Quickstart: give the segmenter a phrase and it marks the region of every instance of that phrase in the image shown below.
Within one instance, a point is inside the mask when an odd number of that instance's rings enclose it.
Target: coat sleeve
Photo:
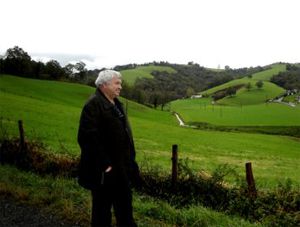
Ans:
[[[81,150],[81,154],[79,166],[79,183],[84,187],[89,189],[95,186],[100,182],[101,176],[101,171],[104,171],[111,163],[105,151],[103,144],[103,133],[101,129],[101,112],[100,107],[96,105],[92,102],[88,102],[84,107],[81,114],[79,127],[78,132],[78,142],[80,146]]]

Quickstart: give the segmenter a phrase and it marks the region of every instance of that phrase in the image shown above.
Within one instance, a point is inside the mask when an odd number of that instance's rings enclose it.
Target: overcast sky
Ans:
[[[60,61],[64,59],[77,61],[82,60],[91,68],[99,68],[132,63],[143,63],[157,61],[167,61],[171,63],[187,64],[190,60],[205,67],[222,68],[227,65],[233,68],[256,66],[262,66],[280,61],[293,63],[300,62],[300,0],[294,0],[131,0],[0,0],[1,33],[0,38],[0,54],[4,55],[7,49],[18,45],[36,59],[53,58]]]

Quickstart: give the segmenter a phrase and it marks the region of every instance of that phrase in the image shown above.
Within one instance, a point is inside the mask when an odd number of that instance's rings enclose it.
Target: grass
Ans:
[[[211,105],[211,99],[206,98],[204,99],[195,99],[179,100],[172,102],[172,110],[179,113],[186,123],[193,122],[205,122],[210,124],[228,126],[300,126],[300,104],[293,108],[287,105],[276,103],[268,103],[253,105],[236,105],[232,106],[226,105]]]
[[[212,95],[214,92],[230,87],[237,85],[243,84],[245,85],[249,83],[251,84],[252,88],[256,87],[255,84],[258,80],[263,80],[264,86],[263,85],[265,94],[263,98],[270,98],[275,97],[285,91],[281,88],[273,84],[269,83],[270,78],[274,75],[282,71],[286,71],[286,65],[284,64],[274,64],[271,69],[260,72],[253,74],[251,78],[247,77],[230,81],[226,83],[212,88],[202,92],[200,93],[203,94]]]
[[[290,177],[296,186],[300,184],[299,168],[299,140],[291,137],[256,134],[197,130],[179,127],[175,117],[168,112],[159,111],[122,99],[126,107],[133,130],[137,153],[137,161],[142,167],[145,160],[164,171],[171,171],[171,144],[179,144],[179,159],[188,159],[193,170],[211,172],[220,165],[227,164],[234,168],[243,176],[246,162],[251,161],[255,179],[259,189],[264,188],[271,189],[277,186],[278,182],[283,182]],[[0,85],[1,125],[8,130],[10,136],[18,136],[17,120],[22,119],[24,123],[26,137],[31,140],[38,139],[45,143],[53,152],[62,153],[78,157],[80,152],[76,140],[78,122],[82,106],[89,95],[94,92],[94,88],[76,84],[28,79],[5,75],[0,77]],[[90,216],[90,193],[81,188],[74,179],[43,177],[17,170],[13,167],[0,165],[0,196],[11,196],[20,201],[27,202],[75,222],[87,224]],[[199,206],[192,206],[180,209],[175,208],[164,202],[134,192],[134,213],[139,226],[259,226],[247,222],[239,218],[225,215]],[[210,103],[209,99],[190,100],[197,103],[191,103],[184,108],[209,108]],[[289,120],[294,124],[292,113]],[[279,110],[271,109],[270,114]],[[173,102],[172,109],[177,106]],[[252,113],[259,110],[251,110]],[[232,179],[226,179],[232,183]],[[254,107],[258,105],[248,105]]]
[[[133,85],[136,79],[139,78],[152,78],[154,77],[150,74],[154,71],[165,71],[169,73],[175,73],[176,71],[170,67],[164,66],[157,66],[152,65],[148,66],[141,66],[137,67],[134,69],[122,70],[121,72],[124,79],[129,85]]]
[[[189,158],[195,171],[204,170],[210,172],[220,165],[228,163],[237,169],[240,174],[244,175],[244,164],[248,161],[253,162],[255,178],[264,187],[275,187],[279,181],[290,177],[295,183],[300,183],[300,179],[297,173],[300,169],[298,165],[299,159],[299,140],[290,137],[274,136],[257,134],[210,131],[205,131],[179,127],[175,117],[168,112],[159,111],[122,99],[128,110],[129,119],[132,125],[137,152],[137,159],[141,164],[144,159],[148,160],[154,165],[158,165],[169,172],[171,163],[171,150],[172,144],[179,144],[179,158]],[[19,119],[23,119],[26,137],[31,140],[38,139],[47,145],[50,150],[57,153],[66,153],[77,158],[80,152],[76,139],[79,119],[82,106],[88,96],[94,92],[94,88],[76,84],[26,79],[10,76],[0,76],[0,94],[1,116],[3,125],[9,130],[9,135],[18,136],[17,123]],[[230,111],[248,112],[255,115],[259,109],[253,109],[246,111],[246,107],[240,108],[230,108],[222,110],[223,118],[218,117],[220,110],[215,107],[215,119],[222,121],[228,114],[232,122],[236,121],[237,117],[226,113]],[[192,103],[187,108],[207,108],[201,119],[213,119],[213,111],[208,105],[209,101],[204,99],[197,99],[189,102],[203,102],[198,106]],[[294,108],[295,113],[291,112],[287,117],[277,120],[282,122],[286,121],[286,125],[297,124],[298,109]],[[275,112],[288,107],[275,105],[263,106],[259,106],[272,111],[265,112],[271,116],[264,119],[272,119]],[[257,124],[257,118],[247,114],[248,124]],[[184,119],[188,119],[188,115],[183,115]],[[176,106],[172,102],[172,109]],[[252,104],[252,108],[258,108]],[[186,113],[192,113],[189,109]]]
[[[269,81],[273,75],[275,75],[279,73],[279,72],[286,71],[286,65],[284,64],[274,64],[270,66],[272,67],[272,68],[268,70],[264,70],[264,71],[253,74],[252,79],[257,80]]]
[[[272,99],[281,94],[284,93],[284,89],[283,89],[272,83],[265,81],[263,87],[259,89],[255,85],[255,81],[247,79],[244,79],[246,83],[250,83],[252,87],[252,88],[248,90],[245,88],[240,89],[235,96],[231,97],[226,97],[216,102],[219,103],[217,104],[224,105],[236,106],[245,105],[253,105],[258,104],[265,103],[267,100]]]
[[[14,167],[4,165],[0,165],[0,170],[2,174],[0,176],[0,197],[12,197],[20,202],[35,206],[41,209],[45,213],[49,212],[62,218],[72,223],[79,224],[83,226],[88,226],[90,217],[91,207],[91,200],[89,191],[85,190],[78,185],[76,181],[72,179],[43,177],[30,173],[20,171]],[[247,227],[260,225],[252,224],[240,218],[226,215],[198,206],[193,206],[182,209],[177,209],[161,201],[157,201],[150,197],[134,192],[133,199],[134,216],[138,226],[194,226],[242,226]]]
[[[244,87],[238,90],[235,96],[228,96],[222,99],[218,100],[213,104],[211,98],[177,100],[172,103],[172,110],[178,112],[184,120],[186,122],[206,123],[221,126],[300,126],[300,105],[297,105],[295,109],[287,105],[275,103],[268,103],[267,101],[276,97],[284,93],[284,89],[268,81],[272,75],[285,70],[285,64],[274,64],[271,69],[256,73],[250,78],[247,77],[240,79],[233,80],[229,82],[202,92],[204,94],[209,96],[220,90],[222,90],[233,86],[251,84],[251,88],[247,89]],[[258,80],[264,80],[263,87],[259,89],[255,85]]]

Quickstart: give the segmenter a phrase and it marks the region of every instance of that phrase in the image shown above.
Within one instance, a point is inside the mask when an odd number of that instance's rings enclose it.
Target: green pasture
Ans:
[[[133,85],[136,79],[139,78],[152,78],[154,77],[150,74],[154,71],[165,71],[169,73],[175,73],[176,71],[170,67],[166,66],[158,66],[151,65],[147,66],[139,66],[134,69],[122,70],[121,73],[123,77],[123,78],[129,85]]]
[[[245,88],[243,88],[237,91],[236,95],[235,95],[231,97],[226,97],[222,99],[217,101],[218,104],[225,105],[237,106],[246,105],[252,105],[265,103],[266,101],[274,98],[284,93],[284,89],[272,83],[265,81],[263,87],[258,89],[255,85],[255,81],[251,80],[244,79],[246,83],[250,83],[251,84],[251,88],[249,90]]]
[[[271,65],[272,68],[268,70],[265,70],[261,72],[256,73],[252,75],[252,79],[257,80],[269,81],[273,75],[275,75],[279,73],[280,72],[286,71],[286,65],[284,64],[275,64]]]
[[[231,126],[300,126],[300,107],[299,103],[296,107],[292,107],[285,104],[275,103],[266,103],[254,105],[250,105],[236,104],[235,106],[219,105],[213,105],[210,98],[203,98],[201,99],[191,99],[179,100],[172,102],[171,109],[179,114],[187,124],[190,122],[197,122],[208,123],[216,125]]]
[[[237,79],[215,87],[201,93],[204,94],[211,95],[215,92],[230,87],[238,85],[245,85],[250,83],[251,87],[248,89],[244,87],[238,90],[236,94],[232,96],[228,96],[215,102],[210,98],[176,100],[171,103],[172,110],[180,114],[180,115],[186,123],[196,122],[201,123],[207,123],[222,126],[300,126],[300,104],[293,108],[285,103],[271,103],[267,101],[284,93],[284,89],[268,81],[271,76],[286,69],[284,64],[276,64],[271,67],[273,68],[255,74],[250,78],[246,77],[241,79]],[[259,79],[264,80],[262,88],[257,88],[255,84]]]
[[[137,159],[141,166],[146,159],[153,165],[157,165],[165,171],[170,171],[171,165],[171,150],[172,144],[179,144],[179,158],[189,160],[193,169],[197,171],[204,170],[211,173],[218,165],[228,164],[234,168],[243,176],[245,162],[251,161],[253,165],[255,178],[261,187],[274,187],[281,180],[291,178],[295,183],[300,184],[299,148],[300,144],[299,139],[289,137],[244,133],[236,133],[212,131],[205,131],[179,127],[177,120],[171,113],[156,110],[122,99],[129,116],[132,125],[137,151]],[[77,84],[48,81],[34,80],[5,75],[0,77],[0,102],[1,130],[3,135],[3,129],[7,129],[10,136],[18,136],[18,127],[17,123],[18,119],[23,119],[26,138],[33,140],[39,140],[45,143],[48,148],[57,153],[66,153],[72,156],[78,156],[80,152],[76,140],[78,125],[81,109],[88,96],[94,92],[94,88]],[[299,120],[294,116],[299,116],[299,108],[292,108],[278,104],[258,105],[224,108],[215,106],[213,110],[208,99],[196,99],[194,100],[185,100],[174,102],[171,106],[172,110],[180,107],[188,111],[180,113],[186,121],[194,121],[197,111],[202,112],[208,121],[218,121],[222,123],[239,124],[243,119],[248,124],[256,124],[260,121],[262,125],[269,121],[274,125],[278,121],[286,125],[299,125]],[[283,117],[274,115],[276,111],[282,111]],[[268,115],[259,120],[257,113]],[[225,121],[223,119],[228,115],[232,116]],[[237,117],[238,112],[244,117]],[[249,112],[246,116],[241,114]],[[271,119],[278,116],[277,120]],[[222,117],[219,115],[222,110]],[[206,119],[198,119],[202,121]]]
[[[286,65],[282,64],[275,64],[274,66],[273,64],[271,69],[260,72],[253,74],[251,78],[247,77],[230,81],[226,83],[212,88],[202,92],[200,93],[210,95],[217,91],[230,87],[237,85],[245,85],[249,83],[250,83],[252,87],[250,90],[252,90],[256,88],[255,83],[259,80],[263,80],[264,85],[263,86],[263,91],[269,93],[264,96],[264,98],[270,98],[275,97],[283,92],[284,90],[273,84],[268,82],[272,76],[277,74],[281,71],[285,71]]]

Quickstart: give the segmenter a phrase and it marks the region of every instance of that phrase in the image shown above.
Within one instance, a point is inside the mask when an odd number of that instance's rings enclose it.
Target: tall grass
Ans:
[[[34,174],[20,171],[13,167],[0,165],[0,196],[11,197],[21,202],[28,203],[37,207],[45,212],[49,212],[62,218],[73,224],[81,226],[89,226],[91,203],[91,199],[89,191],[85,190],[78,185],[76,181],[72,179],[45,177],[40,177]],[[165,202],[156,200],[148,196],[139,194],[134,191],[133,200],[134,216],[137,222],[138,226],[160,226],[162,227],[171,226],[243,226],[247,227],[260,225],[252,224],[240,218],[223,214],[198,206],[193,206],[182,209],[176,209]]]

